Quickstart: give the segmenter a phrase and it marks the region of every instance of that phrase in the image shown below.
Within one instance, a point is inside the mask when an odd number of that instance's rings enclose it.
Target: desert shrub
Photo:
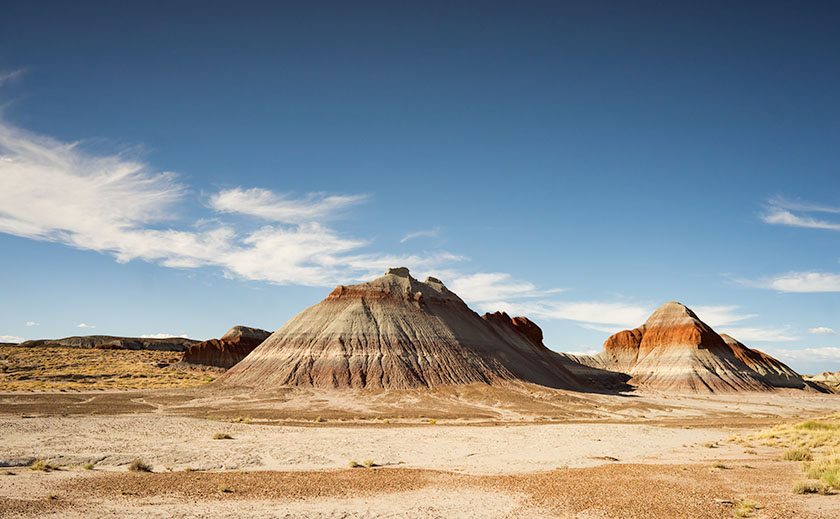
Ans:
[[[803,462],[802,467],[804,472],[809,478],[822,480],[825,483],[837,489],[840,489],[840,455],[835,454],[822,457],[810,462]]]
[[[792,491],[796,494],[818,494],[827,495],[831,493],[830,487],[821,481],[799,481],[794,484]]]
[[[833,430],[840,429],[840,424],[827,423],[811,420],[793,426],[797,429],[802,429],[814,431],[815,430]]]
[[[218,432],[213,435],[213,439],[215,440],[219,440],[232,439],[232,438],[233,437],[226,433]]]
[[[95,465],[94,464],[93,462],[89,462],[82,465],[82,468],[86,470],[93,470]]]
[[[783,460],[797,461],[810,461],[812,458],[812,454],[808,449],[802,448],[793,448],[785,451],[782,456]]]
[[[361,466],[357,461],[353,460],[351,460],[350,462],[349,460],[348,466],[351,468],[357,468]]]
[[[375,464],[373,460],[368,459],[363,462],[364,466],[370,468],[375,466]]]
[[[322,416],[318,416],[317,418],[316,416],[315,422],[320,423],[326,422],[326,418],[325,420]]]
[[[52,464],[44,460],[38,459],[33,461],[29,468],[34,471],[39,471],[48,472],[53,470],[57,470],[60,468],[56,465]]]
[[[721,469],[727,469],[728,467],[723,463],[719,461],[717,461],[712,464],[712,468]]]
[[[751,517],[756,510],[760,508],[760,506],[757,502],[747,499],[746,499],[739,502],[735,508],[733,512],[736,517],[742,518],[746,518]]]
[[[430,419],[429,422],[431,424],[435,424],[437,423],[436,419]]]
[[[151,467],[144,462],[141,458],[137,458],[132,461],[128,468],[129,471],[140,472],[152,472]]]

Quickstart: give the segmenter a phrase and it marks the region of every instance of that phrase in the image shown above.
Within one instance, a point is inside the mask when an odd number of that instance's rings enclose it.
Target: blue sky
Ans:
[[[560,351],[595,352],[611,332],[638,325],[659,305],[671,299],[686,303],[711,325],[806,372],[840,369],[840,111],[839,6],[830,2],[557,2],[537,3],[407,2],[276,2],[264,3],[165,2],[3,3],[0,33],[0,335],[11,340],[84,334],[218,336],[235,323],[275,330],[297,312],[323,298],[334,285],[371,279],[390,266],[407,265],[417,277],[437,275],[479,312],[498,309],[529,316],[542,326],[549,346]]]

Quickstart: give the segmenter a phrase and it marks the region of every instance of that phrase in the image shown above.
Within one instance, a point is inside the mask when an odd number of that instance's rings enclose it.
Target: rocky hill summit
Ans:
[[[635,329],[618,332],[607,339],[602,352],[593,357],[576,357],[577,361],[599,368],[628,374],[633,385],[666,391],[704,393],[708,392],[755,391],[771,390],[775,388],[805,388],[809,387],[799,374],[781,362],[761,352],[748,348],[730,336],[718,334],[690,309],[677,302],[668,302],[656,310],[644,324]]]
[[[194,344],[184,353],[181,362],[187,365],[211,367],[226,369],[231,368],[249,354],[267,338],[272,334],[265,330],[240,326],[235,326],[218,339],[212,339]]]
[[[263,388],[286,386],[310,386],[328,388],[369,388],[410,389],[452,384],[500,384],[516,381],[524,381],[557,388],[584,389],[585,384],[565,366],[565,359],[544,346],[540,328],[525,318],[511,317],[501,313],[478,315],[438,279],[431,277],[422,282],[412,277],[407,268],[391,268],[383,276],[366,283],[337,287],[322,301],[295,316],[244,359],[218,379],[216,383]]]

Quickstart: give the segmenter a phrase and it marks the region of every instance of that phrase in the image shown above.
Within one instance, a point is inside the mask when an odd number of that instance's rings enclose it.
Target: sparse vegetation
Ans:
[[[0,350],[5,358],[5,369],[0,370],[0,391],[47,391],[109,389],[115,390],[198,386],[207,383],[206,374],[160,367],[178,361],[178,352],[143,350],[110,350],[73,348],[1,346]]]
[[[48,500],[57,500],[59,496],[53,493],[51,493],[46,496],[47,501]]]
[[[817,494],[826,495],[831,494],[831,487],[820,481],[799,481],[794,484],[792,491],[796,494]]]
[[[351,460],[350,462],[349,460],[348,466],[351,468],[358,468],[362,466],[356,461],[354,460]]]
[[[251,418],[247,417],[240,416],[232,420],[233,423],[250,423],[250,419]]]
[[[429,422],[431,424],[436,424],[437,422],[437,420],[435,419],[430,419]]]
[[[138,472],[152,472],[151,467],[144,462],[141,458],[135,458],[131,463],[128,468],[129,471]]]
[[[370,468],[376,466],[373,460],[368,459],[363,462],[364,466]]]
[[[326,418],[325,420],[322,416],[318,416],[317,418],[316,416],[315,422],[320,423],[326,422]]]
[[[82,465],[82,468],[86,470],[93,470],[95,466],[96,465],[92,462],[89,462]]]
[[[226,433],[218,432],[213,435],[213,439],[216,440],[220,440],[233,439],[231,435],[230,435]]]
[[[796,424],[782,424],[762,431],[748,438],[752,440],[759,441],[764,445],[788,449],[782,454],[783,459],[801,462],[802,470],[808,478],[820,481],[832,489],[840,489],[840,414],[836,414]]]
[[[712,468],[719,469],[727,469],[728,467],[723,463],[719,461],[715,461],[712,465]]]
[[[741,518],[745,518],[752,517],[755,511],[761,508],[759,504],[752,500],[746,499],[739,502],[733,511],[735,516]]]
[[[782,456],[783,460],[796,461],[810,461],[812,458],[812,454],[808,449],[802,448],[793,448],[785,451]]]
[[[55,470],[59,470],[60,467],[45,460],[38,459],[34,461],[29,465],[30,470],[37,471],[49,472]]]

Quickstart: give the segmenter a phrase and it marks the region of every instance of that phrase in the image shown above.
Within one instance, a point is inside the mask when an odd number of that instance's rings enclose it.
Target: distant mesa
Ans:
[[[699,393],[743,391],[764,391],[776,388],[810,388],[801,376],[783,363],[764,353],[748,348],[730,336],[717,334],[712,328],[700,320],[692,310],[677,302],[669,302],[657,309],[644,324],[637,328],[616,333],[606,340],[603,351],[594,357],[575,357],[578,361],[594,367],[624,373],[632,377],[629,382],[633,385],[664,391]]]
[[[59,339],[44,339],[24,341],[18,346],[29,347],[45,347],[113,349],[142,350],[173,351],[181,352],[187,350],[191,345],[200,342],[196,340],[179,337],[159,338],[135,338],[95,335],[90,336],[76,336]]]
[[[408,268],[390,268],[384,276],[366,283],[337,287],[322,301],[295,316],[246,357],[218,379],[214,384],[267,388],[286,386],[305,386],[326,388],[411,389],[453,384],[507,384],[517,380],[555,388],[586,390],[586,381],[570,371],[568,359],[544,347],[540,328],[527,319],[498,313],[479,316],[439,280],[431,277],[421,282],[411,276]],[[583,374],[601,372],[582,365],[579,371]]]
[[[807,381],[825,389],[833,393],[840,393],[840,371],[835,372],[823,372],[817,375],[810,376],[806,375],[803,378]]]
[[[234,326],[219,339],[212,339],[194,344],[185,352],[181,360],[183,364],[194,366],[201,366],[228,369],[232,367],[248,355],[267,338],[272,334],[265,330],[240,326]]]

